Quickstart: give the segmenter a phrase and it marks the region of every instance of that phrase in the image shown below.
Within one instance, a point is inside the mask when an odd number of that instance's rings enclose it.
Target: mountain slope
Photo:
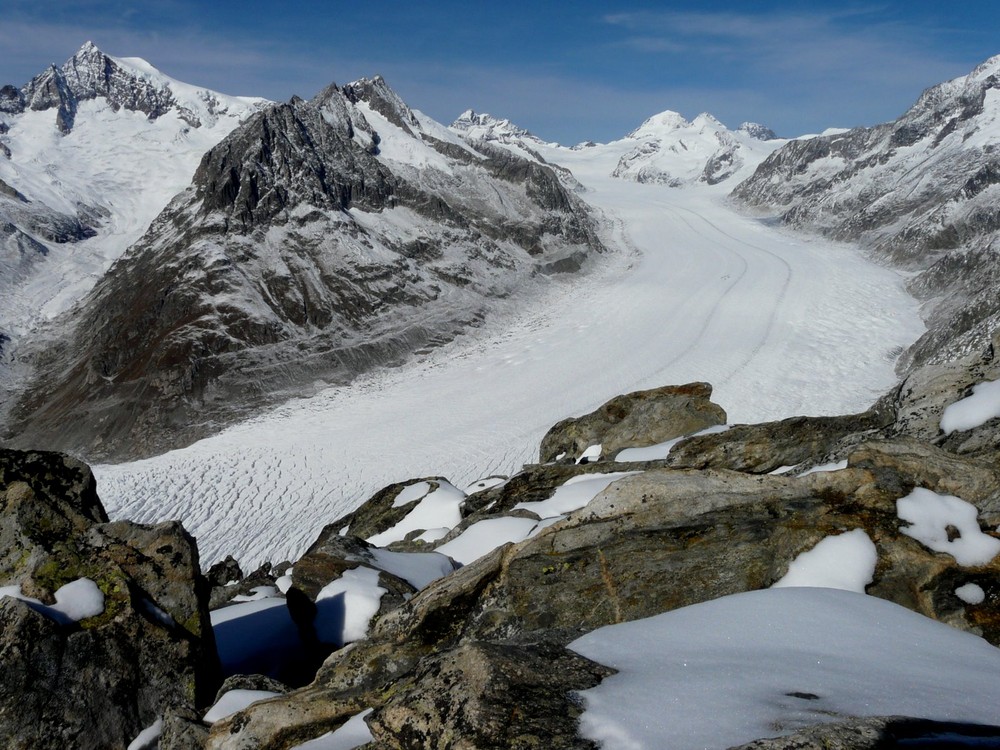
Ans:
[[[1000,301],[995,292],[1000,270],[996,246],[1000,225],[1000,56],[984,62],[968,75],[927,89],[909,111],[891,123],[787,144],[763,162],[753,176],[735,188],[732,197],[746,205],[764,211],[778,211],[784,224],[814,230],[835,238],[860,241],[880,257],[905,268],[922,272],[910,284],[911,291],[928,302],[929,332],[908,355],[909,364],[944,360],[978,349],[1000,323]]]
[[[190,442],[260,408],[326,382],[343,382],[374,364],[395,361],[419,347],[448,338],[483,318],[493,298],[504,298],[524,288],[535,274],[578,270],[589,254],[602,249],[585,206],[563,188],[550,168],[487,144],[470,145],[408,106],[379,78],[327,88],[310,102],[297,99],[261,111],[204,155],[191,186],[175,199],[78,307],[59,324],[64,330],[55,343],[37,347],[33,357],[38,376],[16,408],[10,434],[20,445],[41,441],[94,456],[119,457],[155,452]]]
[[[6,86],[0,90],[0,297],[0,335],[17,340],[44,320],[70,307],[145,230],[158,212],[188,184],[202,154],[266,102],[261,99],[233,97],[177,82],[138,58],[111,58],[89,42],[61,66],[53,66],[22,87]]]

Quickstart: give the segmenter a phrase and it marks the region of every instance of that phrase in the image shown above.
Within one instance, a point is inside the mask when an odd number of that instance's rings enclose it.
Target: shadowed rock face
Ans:
[[[259,112],[204,156],[190,188],[176,198],[76,310],[63,319],[65,336],[28,354],[38,375],[13,411],[7,433],[14,446],[44,445],[107,458],[135,457],[186,444],[265,406],[325,383],[343,383],[371,366],[401,361],[410,351],[448,341],[465,327],[479,324],[495,299],[527,290],[535,274],[579,269],[588,256],[603,249],[586,208],[546,165],[526,161],[485,143],[465,146],[429,135],[382,79],[326,89],[310,102],[295,99]],[[425,155],[431,166],[416,166],[379,156],[380,136],[364,116],[384,111],[394,138]]]
[[[126,522],[109,522],[94,490],[93,476],[85,465],[58,454],[2,451],[0,455],[0,586],[19,586],[22,594],[53,605],[53,595],[63,586],[86,577],[95,584],[103,597],[103,611],[79,620],[60,619],[11,596],[0,598],[0,659],[6,672],[0,691],[0,741],[7,747],[123,748],[158,718],[168,713],[189,714],[212,698],[219,678],[214,642],[207,611],[207,587],[200,574],[194,541],[176,522],[144,527]]]
[[[1000,726],[988,726],[935,721],[902,717],[873,717],[841,720],[808,728],[784,737],[757,740],[740,746],[731,750],[881,750],[888,748],[915,746],[925,748],[994,747],[1000,745]]]

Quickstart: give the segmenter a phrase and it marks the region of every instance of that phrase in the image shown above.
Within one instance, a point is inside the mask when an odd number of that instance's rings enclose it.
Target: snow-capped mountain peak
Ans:
[[[107,55],[89,40],[70,58],[60,66],[52,65],[17,91],[5,86],[2,111],[12,113],[57,109],[56,124],[60,132],[67,133],[73,129],[80,102],[102,98],[116,111],[121,109],[144,113],[151,121],[173,109],[191,128],[215,124],[219,116],[237,109],[241,115],[266,103],[263,99],[226,96],[172,79],[141,58],[118,58]]]
[[[622,155],[612,176],[644,183],[656,183],[676,187],[701,183],[711,185],[729,182],[732,178],[749,176],[755,166],[782,142],[765,145],[759,133],[774,135],[761,125],[756,133],[745,129],[732,131],[710,113],[701,113],[690,122],[677,112],[666,110],[648,118],[620,143],[635,142],[634,146]]]
[[[655,137],[660,134],[672,132],[691,125],[680,113],[670,110],[666,110],[648,118],[637,128],[629,133],[625,138],[637,139],[648,137]]]
[[[7,227],[0,237],[0,296],[6,301],[0,312],[0,335],[16,340],[26,330],[72,305],[145,229],[171,198],[188,185],[202,154],[252,114],[269,105],[266,99],[230,96],[174,80],[140,58],[113,58],[88,41],[61,65],[52,65],[21,87],[10,85],[0,88],[0,225]]]

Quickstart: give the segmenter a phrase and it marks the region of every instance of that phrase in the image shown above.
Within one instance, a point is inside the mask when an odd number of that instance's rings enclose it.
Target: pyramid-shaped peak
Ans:
[[[702,112],[692,121],[692,125],[700,127],[707,126],[713,127],[726,128],[713,114],[706,112]]]
[[[82,68],[88,68],[96,70],[113,66],[113,59],[96,46],[93,42],[88,40],[61,66],[62,73],[72,76],[72,71]]]
[[[342,91],[345,97],[354,104],[364,102],[373,110],[401,129],[412,134],[412,128],[419,127],[417,119],[410,108],[388,84],[380,74],[370,78],[362,78],[344,85]]]

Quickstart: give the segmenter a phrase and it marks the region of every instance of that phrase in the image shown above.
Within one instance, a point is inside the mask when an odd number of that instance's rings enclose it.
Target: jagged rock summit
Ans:
[[[527,144],[540,144],[544,142],[528,130],[515,124],[508,119],[501,119],[486,113],[477,113],[470,108],[464,112],[451,124],[450,129],[474,140],[498,141],[504,143],[515,141],[523,142]]]
[[[19,89],[7,85],[0,93],[0,111],[15,115],[26,110],[39,111],[56,110],[56,126],[63,134],[72,131],[79,106],[82,102],[102,98],[115,110],[123,109],[144,114],[151,119],[156,119],[172,109],[191,127],[200,127],[206,122],[212,123],[233,104],[234,97],[222,97],[211,91],[187,86],[167,77],[140,58],[115,58],[106,54],[88,40],[73,56],[60,66],[53,65]],[[235,100],[244,105],[262,100],[245,98]]]

